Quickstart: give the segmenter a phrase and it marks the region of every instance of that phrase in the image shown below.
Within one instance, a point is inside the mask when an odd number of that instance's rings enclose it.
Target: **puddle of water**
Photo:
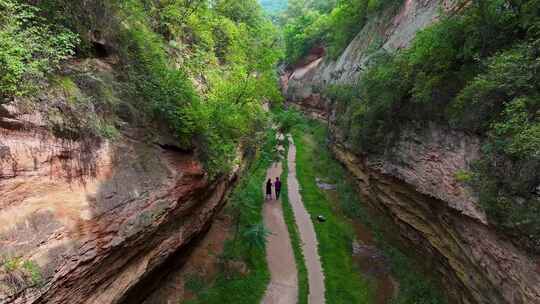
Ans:
[[[366,275],[376,282],[376,299],[375,303],[380,304],[389,304],[396,295],[397,291],[394,281],[395,281],[391,276],[389,262],[382,252],[374,245],[373,238],[367,228],[361,224],[353,222],[357,238],[357,239],[353,245],[353,259],[359,267],[362,273]]]
[[[353,243],[352,250],[353,260],[359,268],[362,274],[366,276],[375,283],[376,288],[375,293],[375,304],[390,304],[393,298],[397,297],[398,289],[398,285],[391,275],[389,262],[382,252],[375,245],[374,239],[369,229],[360,223],[352,220],[352,224],[355,230],[356,239]],[[338,205],[339,199],[337,191],[333,190],[327,190],[325,192],[330,201],[335,204],[334,211],[344,216]]]

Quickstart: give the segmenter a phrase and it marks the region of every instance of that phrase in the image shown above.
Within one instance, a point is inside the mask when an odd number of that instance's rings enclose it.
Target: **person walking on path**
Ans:
[[[274,185],[276,196],[276,200],[279,200],[281,188],[281,182],[279,178],[280,177],[276,177],[276,181],[275,181]]]
[[[270,178],[267,180],[266,187],[266,200],[271,200],[272,198],[272,182]]]

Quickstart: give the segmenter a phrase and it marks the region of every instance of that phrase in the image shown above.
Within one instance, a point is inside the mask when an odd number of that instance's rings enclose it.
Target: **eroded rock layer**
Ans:
[[[473,190],[457,180],[456,173],[469,171],[473,162],[481,157],[481,138],[432,123],[403,125],[399,136],[389,148],[379,155],[365,155],[345,139],[339,127],[336,106],[332,101],[324,98],[322,92],[333,84],[353,84],[362,80],[362,73],[376,49],[390,51],[408,47],[417,32],[436,21],[441,11],[457,9],[452,1],[418,0],[407,0],[398,10],[390,9],[376,18],[370,19],[361,31],[337,60],[311,55],[309,60],[287,70],[282,76],[282,87],[285,95],[290,104],[317,118],[327,120],[330,127],[332,148],[336,157],[344,164],[355,179],[364,201],[388,215],[399,229],[402,239],[408,242],[426,262],[430,260],[452,303],[540,303],[540,257],[535,256],[516,246],[489,223]]]
[[[445,287],[446,292],[453,303],[540,303],[540,273],[536,261],[517,248],[508,240],[478,218],[472,217],[450,203],[424,191],[412,183],[386,172],[384,168],[375,165],[367,159],[352,154],[336,144],[333,149],[335,155],[347,168],[354,177],[364,201],[391,217],[399,229],[401,238],[411,243],[417,254],[432,262]],[[393,167],[398,171],[409,171],[412,175],[417,173],[412,169],[385,163],[385,167]],[[433,174],[434,180],[441,178],[437,174]]]
[[[192,240],[207,228],[212,217],[219,209],[236,176],[236,172],[213,182],[209,181],[200,164],[193,155],[174,149],[162,148],[155,140],[144,138],[137,129],[126,129],[116,140],[88,142],[64,141],[53,136],[39,123],[39,119],[16,112],[16,107],[3,106],[0,122],[0,253],[11,266],[0,275],[0,303],[123,303],[130,294],[144,295],[146,286],[139,285],[171,257],[186,248]]]

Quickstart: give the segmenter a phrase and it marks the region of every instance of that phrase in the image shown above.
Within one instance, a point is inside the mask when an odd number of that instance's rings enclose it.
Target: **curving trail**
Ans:
[[[318,243],[313,223],[310,215],[307,211],[302,201],[299,184],[296,175],[296,147],[291,136],[289,134],[288,168],[289,168],[288,177],[288,188],[289,200],[292,207],[302,243],[302,248],[308,273],[309,291],[308,304],[325,304],[325,295],[324,274],[318,252]]]
[[[297,270],[290,238],[283,214],[281,201],[272,200],[265,203],[263,213],[265,226],[273,233],[268,237],[267,248],[267,259],[271,275],[271,281],[262,302],[264,304],[295,304],[298,300],[298,289]],[[318,251],[318,244],[312,220],[302,201],[299,189],[299,185],[296,175],[296,148],[291,137],[289,135],[288,171],[288,194],[302,243],[302,249],[308,273],[309,289],[308,304],[325,304],[325,296],[324,275]],[[281,163],[276,163],[267,171],[267,177],[273,180],[282,173]]]
[[[293,251],[288,230],[284,219],[281,201],[273,199],[265,202],[263,210],[264,223],[266,227],[271,233],[267,240],[266,251],[267,260],[271,276],[271,281],[268,287],[262,302],[264,304],[292,304],[297,303],[298,293],[298,289],[297,270]],[[267,172],[267,177],[273,180],[277,177],[281,176],[282,170],[281,163],[275,163]]]

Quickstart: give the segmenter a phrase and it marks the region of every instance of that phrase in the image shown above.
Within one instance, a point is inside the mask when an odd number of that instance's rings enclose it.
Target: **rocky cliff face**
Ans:
[[[436,276],[440,276],[451,303],[540,303],[540,265],[532,258],[515,246],[486,222],[484,214],[478,207],[474,198],[466,188],[456,181],[452,173],[458,168],[467,168],[469,148],[474,150],[476,141],[461,134],[437,133],[439,131],[428,130],[415,133],[416,142],[412,142],[410,137],[404,136],[399,142],[395,159],[373,159],[353,154],[337,143],[333,147],[334,154],[344,164],[355,179],[364,201],[391,217],[400,230],[402,239],[414,247],[417,254],[425,260],[431,260],[435,266]]]
[[[0,303],[137,303],[150,291],[148,281],[163,274],[163,265],[187,249],[191,241],[207,228],[214,214],[219,210],[238,172],[238,168],[230,175],[214,181],[209,180],[195,156],[167,144],[162,139],[148,138],[147,131],[126,125],[114,140],[76,141],[58,138],[43,124],[44,119],[38,110],[27,114],[18,106],[10,104],[0,106],[0,255],[4,264],[0,273]]]
[[[370,19],[360,32],[344,51],[342,55],[336,60],[327,60],[323,57],[311,56],[307,63],[285,73],[282,78],[283,88],[289,100],[293,100],[297,103],[303,103],[315,113],[320,113],[329,107],[328,101],[322,100],[320,92],[330,85],[339,84],[349,84],[357,82],[372,56],[381,50],[392,51],[408,47],[414,37],[416,32],[426,27],[437,19],[441,10],[451,10],[453,1],[447,0],[406,0],[402,6],[397,10],[393,8],[388,9],[378,16]]]
[[[336,123],[337,115],[331,100],[325,100],[320,93],[331,84],[350,84],[361,80],[362,73],[371,55],[382,49],[391,51],[408,46],[416,32],[435,21],[441,9],[451,9],[451,2],[408,0],[396,11],[386,11],[380,16],[369,21],[336,62],[323,57],[317,58],[284,74],[282,78],[283,89],[289,102],[316,117],[328,119],[331,129],[334,154],[348,169],[356,180],[364,201],[390,216],[399,228],[403,239],[414,246],[418,253],[433,261],[452,303],[540,303],[540,257],[532,256],[514,245],[504,236],[496,232],[479,206],[473,191],[456,179],[456,174],[462,170],[469,170],[472,162],[480,157],[481,138],[434,124],[420,126],[406,125],[392,147],[380,155],[361,155],[351,151],[359,151],[345,142]]]

